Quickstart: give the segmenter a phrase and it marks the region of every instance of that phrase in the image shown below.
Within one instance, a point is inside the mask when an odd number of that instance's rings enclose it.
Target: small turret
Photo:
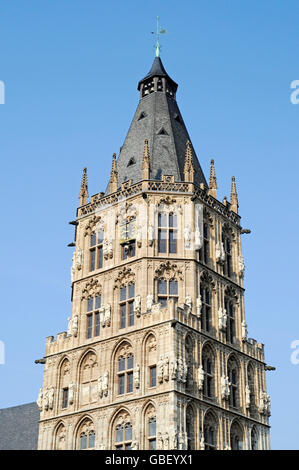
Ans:
[[[83,169],[83,173],[82,177],[80,190],[79,197],[79,204],[80,206],[84,205],[88,203],[88,199],[89,195],[88,193],[87,174],[87,169],[85,166]]]
[[[192,154],[191,144],[189,140],[187,141],[185,157],[184,172],[184,180],[187,182],[194,182],[194,168]]]
[[[231,211],[238,213],[238,209],[239,205],[238,202],[238,198],[236,189],[235,178],[236,177],[232,176],[232,180],[231,195],[230,201],[231,207]]]
[[[148,139],[145,139],[144,144],[144,148],[142,164],[142,179],[146,180],[150,179],[150,157],[149,152]]]
[[[217,198],[217,183],[216,179],[214,163],[214,159],[211,159],[210,173],[209,184],[209,194],[215,198]]]
[[[116,155],[117,154],[113,153],[112,166],[112,168],[110,176],[110,183],[109,181],[110,189],[110,193],[117,191],[118,185],[118,175],[116,163]]]

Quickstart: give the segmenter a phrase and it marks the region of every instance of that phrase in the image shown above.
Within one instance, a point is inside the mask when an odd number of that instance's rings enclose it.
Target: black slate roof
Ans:
[[[40,415],[37,404],[35,402],[3,409],[0,409],[0,450],[36,450],[38,442],[38,430]]]
[[[144,146],[144,140],[148,138],[149,146],[151,171],[149,179],[160,180],[162,175],[174,175],[176,181],[184,181],[183,173],[187,140],[191,141],[175,98],[166,92],[158,91],[146,95],[141,98],[118,158],[117,165],[119,186],[124,182],[130,179],[135,183],[142,180],[142,161]],[[198,185],[207,183],[191,142],[193,154],[193,163],[195,168],[194,181]],[[155,76],[165,76],[167,80],[171,80],[167,74],[160,58],[156,57],[150,72],[146,77]],[[139,84],[143,82],[144,78]]]

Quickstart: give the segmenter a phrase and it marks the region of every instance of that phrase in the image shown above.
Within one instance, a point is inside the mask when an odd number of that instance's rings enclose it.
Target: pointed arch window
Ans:
[[[217,450],[217,422],[215,418],[212,414],[208,412],[205,417],[204,422],[204,444],[205,450]]]
[[[211,330],[212,316],[212,300],[211,289],[206,285],[201,283],[200,290],[201,299],[202,303],[201,312],[201,329],[208,332]]]
[[[227,339],[227,341],[233,344],[235,341],[235,305],[234,301],[230,298],[229,297],[225,297],[224,304],[225,304],[225,308],[227,315],[226,341]]]
[[[149,450],[155,450],[156,448],[156,417],[150,417],[148,421],[148,446]]]
[[[223,274],[228,277],[232,277],[232,243],[231,238],[227,232],[228,231],[224,231],[222,234],[222,241],[225,255],[225,259],[223,265]]]
[[[231,407],[237,408],[239,405],[239,369],[235,359],[231,358],[228,363],[228,374],[230,385],[230,390],[229,403]]]
[[[103,266],[103,248],[104,232],[105,231],[101,230],[100,231],[92,233],[90,237],[90,271],[93,271],[97,269],[101,269]]]
[[[205,263],[203,264],[208,264],[210,255],[210,251],[209,234],[209,229],[208,224],[209,223],[205,222],[203,224],[203,245],[201,249],[199,251],[199,258],[200,262]]]
[[[118,361],[118,394],[120,395],[133,392],[133,375],[134,361],[134,357],[131,353],[126,356],[124,355],[119,356]]]
[[[255,426],[254,426],[251,431],[251,449],[254,450],[258,450],[258,434],[256,429]]]
[[[120,289],[120,303],[119,301],[120,309],[120,329],[125,328],[128,326],[134,326],[134,307],[135,289],[135,285],[136,284],[132,283],[126,286],[122,286]]]
[[[209,398],[213,398],[215,393],[214,376],[214,368],[215,360],[214,356],[212,352],[208,346],[207,346],[203,348],[202,356],[202,360],[203,368],[205,373],[204,377],[203,390],[204,397],[205,396]]]
[[[84,421],[80,427],[78,434],[78,441],[79,439],[78,446],[81,451],[82,450],[94,449],[95,447],[95,435],[94,426],[92,421],[88,420]]]
[[[235,422],[234,422],[231,427],[230,437],[231,443],[231,449],[234,450],[243,450],[243,431],[239,423]]]
[[[188,450],[193,450],[195,446],[194,445],[194,436],[195,438],[194,432],[195,420],[193,408],[189,405],[186,412],[186,426],[187,440],[187,444]]]

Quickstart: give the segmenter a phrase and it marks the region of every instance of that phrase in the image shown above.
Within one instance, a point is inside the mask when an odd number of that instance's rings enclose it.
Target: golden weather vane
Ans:
[[[166,31],[166,29],[159,27],[159,18],[157,15],[157,24],[156,33],[155,32],[151,32],[151,34],[156,34],[156,45],[155,44],[156,57],[160,57],[160,43],[159,41],[160,35],[168,33],[168,31]]]

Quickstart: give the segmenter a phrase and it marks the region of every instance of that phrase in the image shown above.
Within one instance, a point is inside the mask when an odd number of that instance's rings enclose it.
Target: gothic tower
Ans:
[[[176,101],[177,84],[169,77],[159,56],[154,60],[151,70],[138,84],[140,98],[138,106],[119,156],[113,155],[110,179],[105,192],[97,193],[89,199],[86,168],[83,173],[75,226],[75,249],[71,271],[72,291],[72,313],[68,320],[68,331],[47,338],[43,382],[38,399],[40,411],[39,449],[248,449],[270,449],[269,433],[270,399],[266,392],[264,349],[262,344],[247,336],[243,289],[244,264],[241,247],[241,228],[235,179],[233,176],[230,203],[225,197],[222,203],[217,199],[217,184],[213,159],[208,184],[201,168]]]

